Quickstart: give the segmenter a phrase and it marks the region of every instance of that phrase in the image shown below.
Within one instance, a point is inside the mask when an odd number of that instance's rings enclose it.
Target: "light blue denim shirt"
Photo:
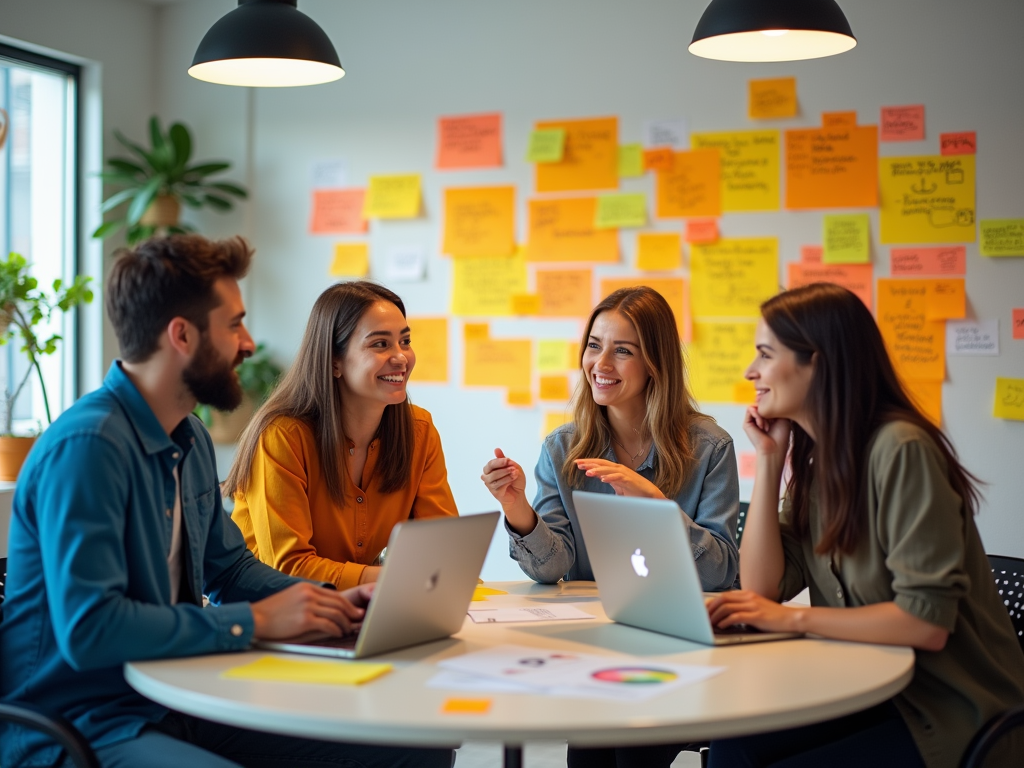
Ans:
[[[732,438],[712,420],[706,417],[696,419],[691,429],[696,457],[695,467],[674,500],[682,511],[681,517],[690,535],[692,554],[704,589],[710,591],[731,588],[738,573],[738,553],[735,538],[739,508],[739,489],[738,472]],[[573,487],[561,471],[575,428],[571,423],[554,430],[545,440],[535,472],[538,487],[533,507],[539,518],[535,530],[521,537],[505,524],[510,536],[510,555],[533,580],[543,583],[553,583],[559,580],[594,580],[593,572],[579,526],[571,494]],[[653,483],[655,472],[656,451],[654,445],[636,472]],[[585,478],[581,489],[588,492],[614,493],[612,487],[596,478]],[[613,447],[609,444],[601,458],[617,462]]]
[[[124,662],[240,650],[250,647],[254,622],[249,604],[299,581],[258,562],[246,548],[241,533],[222,508],[212,442],[199,421],[191,415],[168,436],[139,392],[115,361],[101,388],[80,399],[47,429],[32,450],[18,480],[9,535],[8,578],[0,634],[0,699],[32,703],[71,721],[95,747],[133,738],[146,724],[160,720],[168,710],[142,697],[123,680]],[[168,563],[176,488],[172,469],[180,467],[182,512],[187,541],[185,580],[195,596],[208,595],[214,608],[190,603],[172,604]],[[58,748],[31,731],[9,726],[0,731],[0,763],[5,767],[53,764]]]

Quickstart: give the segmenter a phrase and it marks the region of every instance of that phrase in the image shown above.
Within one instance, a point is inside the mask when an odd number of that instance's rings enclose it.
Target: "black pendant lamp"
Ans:
[[[830,56],[851,50],[857,43],[847,19],[835,0],[712,0],[697,25],[688,51],[704,58],[744,62],[767,62],[801,60]]]
[[[188,73],[198,79],[219,84],[256,87],[283,87],[321,84],[339,79],[345,74],[335,49],[325,32],[311,19],[297,9],[297,0],[238,0],[238,6],[215,23],[200,43]]]

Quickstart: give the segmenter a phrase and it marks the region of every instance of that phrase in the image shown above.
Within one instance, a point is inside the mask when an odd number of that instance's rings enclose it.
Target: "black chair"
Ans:
[[[745,525],[745,522],[749,508],[749,502],[741,502],[739,504],[739,512],[737,522],[737,528],[735,540],[737,547],[740,545]]]
[[[0,703],[0,722],[9,722],[38,731],[48,736],[60,745],[77,768],[100,768],[99,762],[89,743],[76,728],[62,718],[51,715],[32,705],[19,702]],[[7,567],[7,558],[0,558],[0,621],[2,621],[2,608],[4,597]]]

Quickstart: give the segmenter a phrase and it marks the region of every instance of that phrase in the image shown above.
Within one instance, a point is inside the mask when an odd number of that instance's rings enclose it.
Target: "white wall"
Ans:
[[[414,221],[374,223],[368,240],[378,256],[388,244],[422,243],[432,249],[427,282],[396,286],[414,315],[446,313],[450,294],[450,263],[437,254],[442,188],[509,181],[518,185],[520,234],[525,233],[525,202],[533,190],[533,172],[521,158],[534,119],[618,115],[622,141],[639,141],[644,119],[685,115],[694,131],[755,128],[745,115],[749,78],[796,75],[802,115],[777,127],[817,125],[821,111],[857,109],[861,123],[876,123],[881,105],[926,104],[927,142],[881,145],[881,155],[937,154],[938,132],[976,129],[979,141],[977,206],[980,218],[1024,217],[1019,181],[1024,177],[1024,156],[1019,147],[1024,108],[1016,94],[1024,77],[1018,30],[1024,27],[1024,4],[977,0],[966,16],[962,3],[951,0],[845,0],[841,3],[861,43],[854,51],[831,59],[778,65],[746,65],[704,61],[685,52],[704,1],[521,0],[511,3],[458,0],[303,1],[299,6],[329,33],[349,74],[337,83],[311,88],[255,92],[253,123],[247,124],[245,91],[195,82],[184,74],[196,46],[209,25],[236,5],[233,0],[182,2],[160,10],[159,107],[164,119],[184,119],[196,129],[199,152],[242,163],[236,178],[255,184],[251,212],[200,218],[204,230],[216,236],[246,230],[260,251],[248,289],[251,330],[284,361],[291,359],[313,299],[331,282],[326,272],[334,239],[308,236],[310,163],[335,156],[348,160],[350,183],[360,186],[374,173],[419,172],[424,175],[426,216]],[[999,317],[1002,352],[999,358],[950,358],[944,393],[945,426],[969,468],[989,483],[979,522],[988,550],[1024,557],[1024,531],[1019,523],[1024,476],[1019,470],[1024,425],[990,418],[994,377],[1024,377],[1024,343],[1010,340],[1009,308],[1024,305],[1024,259],[984,260],[973,243],[967,246],[969,311],[977,318]],[[538,454],[541,411],[507,410],[501,393],[452,386],[411,386],[413,400],[432,411],[444,442],[452,486],[463,513],[495,507],[477,476],[495,445],[531,468]],[[504,112],[506,167],[500,170],[438,173],[432,169],[437,116],[492,110]],[[800,245],[820,242],[821,212],[723,215],[720,228],[728,236],[778,235],[783,262],[797,260]],[[569,338],[579,335],[577,322],[494,321],[493,334]],[[740,427],[739,406],[707,406],[745,451],[749,449]],[[498,541],[484,573],[490,578],[518,576]],[[888,248],[878,247],[876,210],[872,214],[876,276],[888,275]],[[624,263],[597,273],[627,273],[633,256],[633,234],[623,235]],[[453,381],[460,378],[459,324],[453,325]],[[623,189],[653,192],[651,178],[624,181]],[[246,168],[248,127],[252,129],[254,165]]]

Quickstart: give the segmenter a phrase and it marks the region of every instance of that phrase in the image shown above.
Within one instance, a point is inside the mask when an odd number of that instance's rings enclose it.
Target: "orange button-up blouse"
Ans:
[[[406,488],[387,494],[380,492],[374,471],[379,453],[378,440],[370,443],[363,476],[365,488],[359,488],[345,475],[344,503],[340,506],[330,497],[322,475],[313,432],[305,423],[290,417],[278,417],[263,431],[253,462],[251,482],[245,491],[236,493],[232,518],[244,534],[247,546],[260,560],[285,573],[321,582],[333,582],[340,590],[357,585],[365,567],[373,562],[386,545],[394,524],[408,519],[458,515],[457,508],[449,486],[440,438],[428,412],[414,405],[414,446],[410,482]]]

